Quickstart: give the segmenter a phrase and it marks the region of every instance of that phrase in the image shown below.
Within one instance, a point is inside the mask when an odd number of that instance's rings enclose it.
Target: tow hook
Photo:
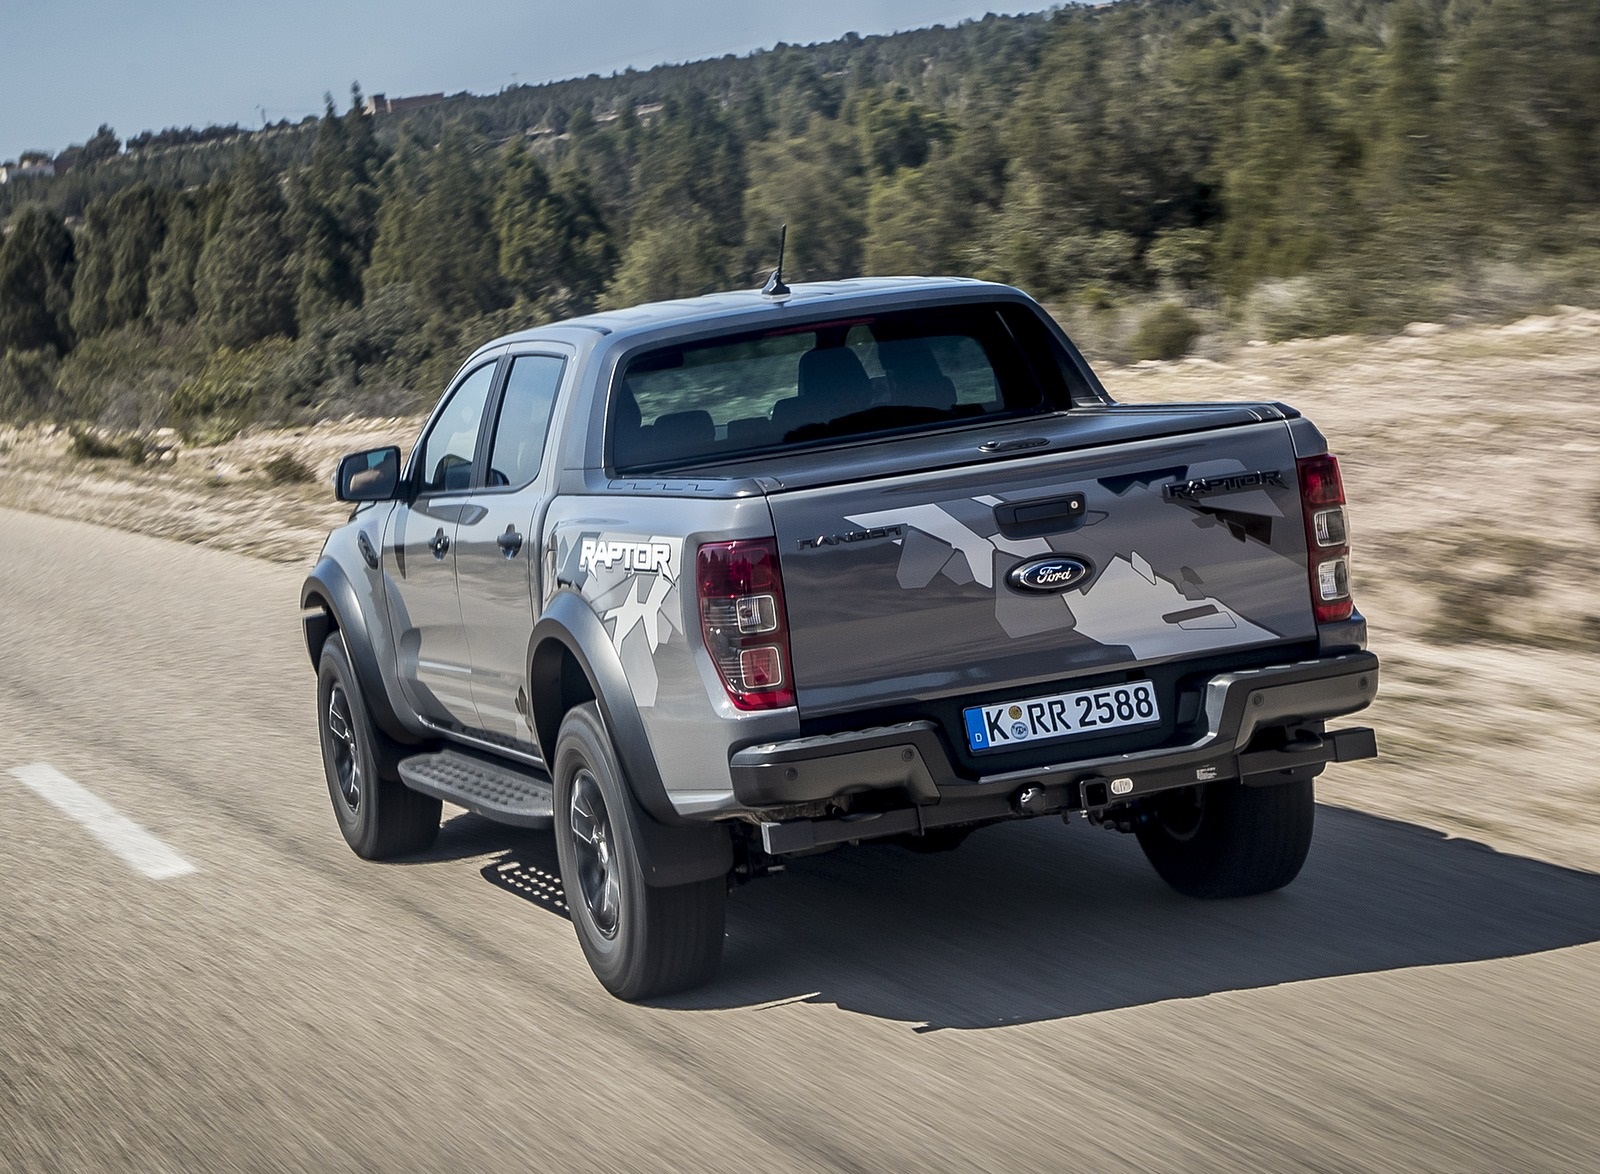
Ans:
[[[1018,790],[1012,797],[1011,804],[1013,811],[1020,816],[1030,816],[1043,814],[1049,805],[1045,788],[1037,784],[1028,784]]]

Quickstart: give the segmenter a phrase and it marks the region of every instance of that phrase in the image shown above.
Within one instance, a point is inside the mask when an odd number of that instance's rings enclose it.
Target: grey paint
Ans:
[[[1311,640],[1315,634],[1303,562],[1305,541],[1288,431],[1283,423],[1262,423],[1200,434],[1032,456],[1022,460],[934,474],[915,473],[774,495],[770,498],[779,539],[801,712],[807,715],[959,695],[1243,647]],[[1000,534],[996,505],[1054,498],[1084,493],[1085,518],[1060,533],[1017,539]],[[1049,551],[1075,556],[1094,568],[1085,580],[1060,594],[1021,593],[1004,585],[1009,568]],[[1281,470],[1284,486],[1220,494],[1192,503],[1163,499],[1162,486],[1173,481],[1255,470]],[[888,537],[808,546],[818,537],[888,530]]]
[[[419,716],[431,721],[454,721],[472,728],[479,725],[470,685],[470,656],[456,582],[456,548],[460,518],[469,507],[465,493],[418,499],[415,503],[400,503],[393,512],[383,551],[389,617],[398,657],[398,677],[403,692]],[[442,533],[452,544],[441,559],[429,545]]]
[[[525,646],[537,613],[533,605],[532,570],[537,544],[533,537],[540,503],[538,489],[509,494],[473,496],[459,526],[455,548],[456,578],[462,627],[467,642],[469,685],[479,728],[530,743],[530,731],[515,703],[526,679]],[[497,542],[508,526],[525,538],[517,555],[507,559]]]

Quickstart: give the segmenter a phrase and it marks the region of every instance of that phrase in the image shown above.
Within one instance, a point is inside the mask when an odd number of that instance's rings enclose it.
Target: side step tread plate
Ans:
[[[409,788],[455,804],[497,822],[533,828],[550,828],[553,823],[553,796],[551,782],[545,773],[496,761],[487,756],[449,749],[434,753],[416,755],[402,760],[398,766],[401,781]]]

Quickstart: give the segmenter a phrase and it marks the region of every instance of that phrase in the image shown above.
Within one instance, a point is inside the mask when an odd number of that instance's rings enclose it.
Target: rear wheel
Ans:
[[[357,679],[337,630],[325,641],[319,661],[318,684],[319,735],[330,797],[341,833],[357,856],[374,860],[426,850],[436,839],[441,817],[441,801],[411,790],[382,770],[387,750],[382,733],[373,726]]]
[[[1282,888],[1296,878],[1306,858],[1312,838],[1315,808],[1313,779],[1305,778],[1263,787],[1249,787],[1233,782],[1218,782],[1185,788],[1158,796],[1136,830],[1139,844],[1161,878],[1181,894],[1202,898],[1224,898],[1254,895]]]
[[[637,846],[639,823],[643,818],[623,780],[612,745],[593,701],[572,709],[561,724],[554,759],[554,801],[556,846],[568,909],[581,946],[598,980],[618,998],[636,1000],[686,989],[709,981],[721,960],[728,886],[722,877],[676,886],[648,886]]]

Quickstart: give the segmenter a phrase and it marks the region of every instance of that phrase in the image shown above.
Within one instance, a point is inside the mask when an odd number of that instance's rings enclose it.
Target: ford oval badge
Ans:
[[[1011,587],[1020,591],[1040,593],[1059,593],[1067,591],[1085,580],[1092,573],[1092,566],[1085,560],[1074,556],[1058,555],[1047,555],[1031,558],[1013,567],[1006,575],[1006,581]]]

